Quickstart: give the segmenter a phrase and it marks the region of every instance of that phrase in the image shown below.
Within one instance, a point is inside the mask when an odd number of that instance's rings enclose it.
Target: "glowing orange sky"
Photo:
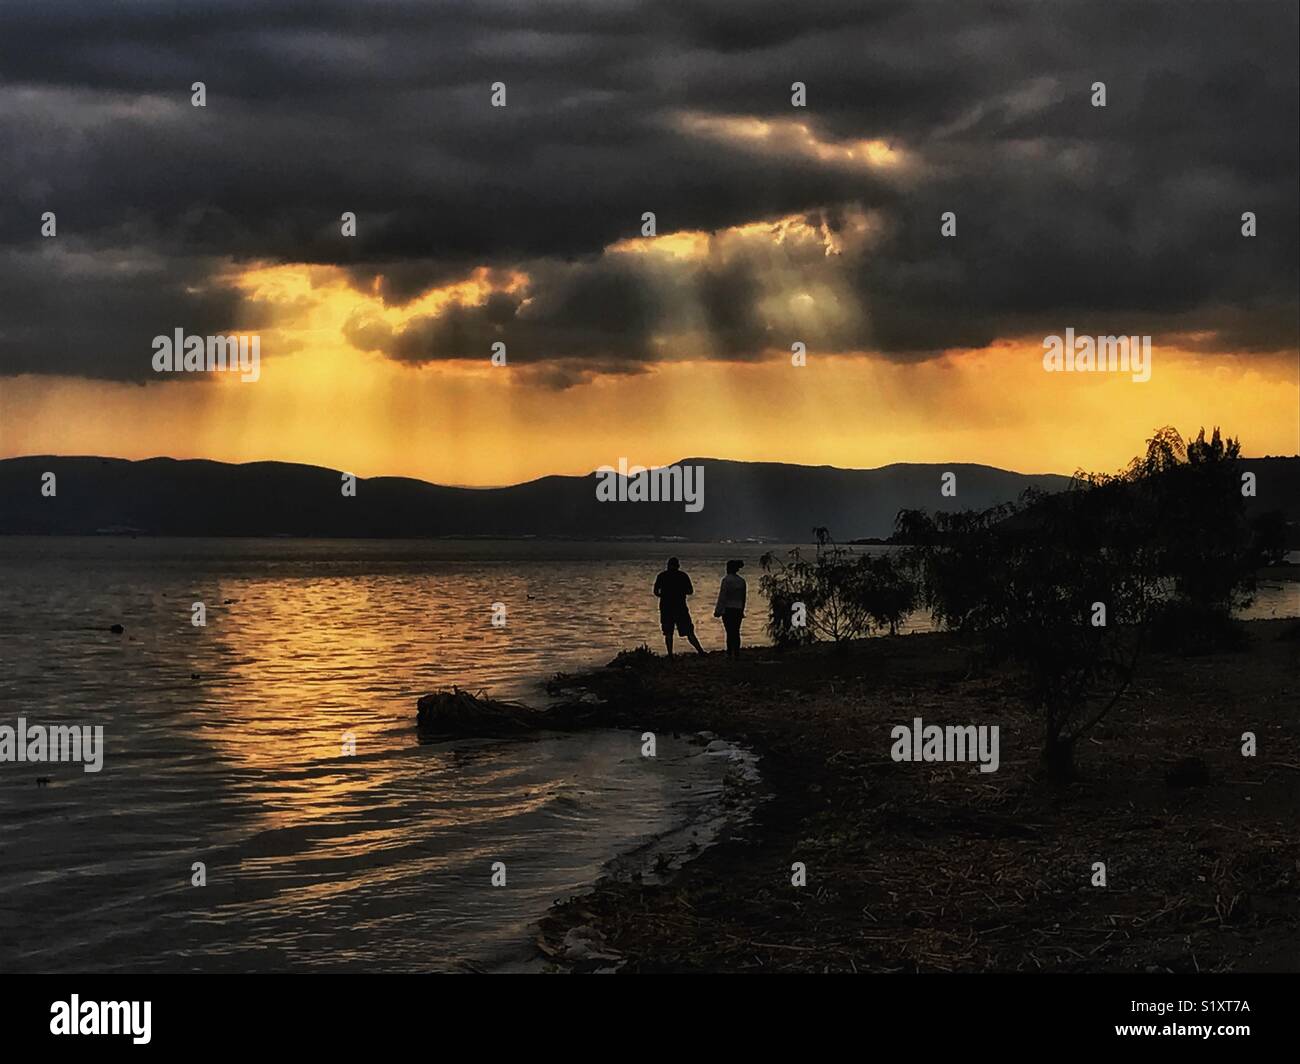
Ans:
[[[864,357],[814,358],[802,369],[783,362],[669,364],[637,376],[607,377],[561,392],[519,386],[509,369],[448,365],[411,369],[374,356],[305,354],[264,362],[261,383],[123,385],[26,376],[0,385],[4,455],[41,453],[200,457],[236,462],[277,459],[346,469],[359,475],[405,475],[446,483],[485,485],[514,482],[553,472],[583,473],[624,456],[634,463],[654,464],[692,455],[868,468],[897,461],[972,461],[1028,472],[1119,468],[1158,424],[1173,423],[1185,433],[1216,423],[1243,437],[1247,454],[1296,454],[1296,369],[1283,360],[1209,358],[1157,351],[1154,378],[1141,386],[1113,376],[1045,374],[1035,346],[1012,346],[906,366]]]
[[[813,350],[802,368],[780,353],[750,362],[723,362],[688,356],[627,375],[602,374],[562,391],[545,386],[535,367],[460,361],[413,365],[358,350],[343,337],[344,324],[361,316],[391,328],[457,301],[481,301],[489,285],[480,271],[397,309],[350,286],[339,269],[290,265],[249,270],[236,279],[248,299],[276,309],[277,328],[263,331],[261,380],[162,381],[139,385],[29,375],[0,381],[0,454],[95,454],[131,458],[165,455],[239,462],[273,459],[329,466],[364,475],[404,475],[445,483],[484,485],[511,483],[550,473],[584,473],[625,456],[631,464],[662,464],[688,455],[867,468],[895,462],[979,462],[1030,473],[1118,469],[1160,425],[1172,424],[1185,434],[1216,424],[1242,439],[1246,454],[1293,454],[1300,450],[1300,381],[1296,357],[1192,353],[1155,343],[1153,379],[1139,384],[1120,374],[1046,374],[1039,335],[907,364],[866,353],[828,355]],[[672,234],[651,242],[624,241],[606,253],[690,258],[704,254],[710,241],[704,234]],[[800,280],[793,295],[779,291],[790,313],[834,313],[835,296]],[[783,239],[824,240],[806,226]],[[523,284],[527,277],[496,275],[495,284]],[[735,240],[754,236],[742,226]]]

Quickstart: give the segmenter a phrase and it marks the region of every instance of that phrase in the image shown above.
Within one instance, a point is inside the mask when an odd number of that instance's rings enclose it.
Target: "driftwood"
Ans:
[[[518,702],[495,700],[482,693],[476,694],[454,687],[422,696],[417,702],[417,726],[423,735],[444,738],[490,738],[524,736],[542,731],[568,731],[591,727],[617,725],[607,706],[585,702],[556,704],[542,711]]]

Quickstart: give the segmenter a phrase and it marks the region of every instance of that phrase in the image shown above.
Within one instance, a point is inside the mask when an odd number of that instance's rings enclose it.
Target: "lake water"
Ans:
[[[531,925],[549,905],[595,879],[609,858],[665,835],[707,842],[726,762],[661,735],[658,759],[642,758],[637,734],[614,731],[517,743],[420,743],[414,729],[415,701],[422,693],[452,685],[540,702],[542,678],[596,664],[640,643],[661,646],[651,585],[667,554],[676,553],[697,586],[693,610],[704,646],[720,650],[724,636],[711,608],[727,558],[745,558],[752,602],[745,642],[762,642],[757,557],[771,546],[628,543],[91,539],[0,538],[0,723],[105,725],[104,770],[86,774],[78,764],[0,764],[0,971],[223,970],[432,970],[508,964],[521,958]],[[1266,585],[1250,617],[1300,613],[1300,584]],[[505,863],[506,886],[491,886],[492,864]],[[190,623],[195,601],[206,604],[206,627]],[[195,861],[206,867],[206,886],[191,885]],[[496,603],[505,605],[505,626],[491,625]],[[341,754],[348,734],[355,738],[355,757]]]
[[[86,773],[75,764],[0,764],[0,971],[342,969],[416,971],[511,962],[548,906],[596,879],[608,859],[675,830],[681,842],[706,843],[727,762],[660,735],[657,759],[642,758],[638,734],[614,731],[515,743],[464,742],[421,745],[413,726],[418,695],[454,683],[504,696],[539,696],[538,677],[610,658],[618,647],[650,638],[645,601],[654,564],[620,548],[434,543],[0,538],[0,724],[104,724],[106,749],[102,772]],[[493,602],[507,603],[506,627],[491,627]],[[505,862],[506,886],[491,887],[492,864]],[[207,606],[206,627],[190,624],[195,601]],[[191,886],[193,862],[206,865],[206,886]],[[355,736],[356,756],[340,753],[347,732]]]

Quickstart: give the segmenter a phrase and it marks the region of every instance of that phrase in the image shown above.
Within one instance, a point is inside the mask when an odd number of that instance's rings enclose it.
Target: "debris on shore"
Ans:
[[[557,704],[541,711],[519,702],[492,699],[483,692],[476,694],[453,686],[450,690],[441,690],[422,696],[417,703],[417,727],[423,736],[434,738],[497,738],[522,737],[544,731],[566,731],[598,726],[618,726],[618,722],[610,718],[605,705],[594,699]]]

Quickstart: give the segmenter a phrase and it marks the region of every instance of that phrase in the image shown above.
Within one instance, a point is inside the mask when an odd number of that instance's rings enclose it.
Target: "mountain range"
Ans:
[[[405,477],[356,478],[355,496],[344,495],[342,471],[277,461],[240,464],[159,458],[137,461],[98,457],[32,456],[0,460],[0,534],[135,534],[173,536],[428,537],[653,538],[699,541],[739,540],[807,541],[814,526],[826,526],[838,540],[889,536],[899,509],[948,510],[985,507],[1015,498],[1025,489],[1062,490],[1070,478],[1054,474],[1024,474],[977,464],[893,464],[870,470],[689,458],[673,465],[703,466],[703,508],[690,513],[681,502],[604,502],[597,500],[598,475],[546,477],[502,488],[447,487]],[[1300,458],[1263,458],[1245,463],[1257,473],[1260,508],[1285,508],[1294,522],[1300,490]],[[940,495],[945,472],[955,474],[955,498]],[[54,473],[54,495],[42,494],[47,473]]]

